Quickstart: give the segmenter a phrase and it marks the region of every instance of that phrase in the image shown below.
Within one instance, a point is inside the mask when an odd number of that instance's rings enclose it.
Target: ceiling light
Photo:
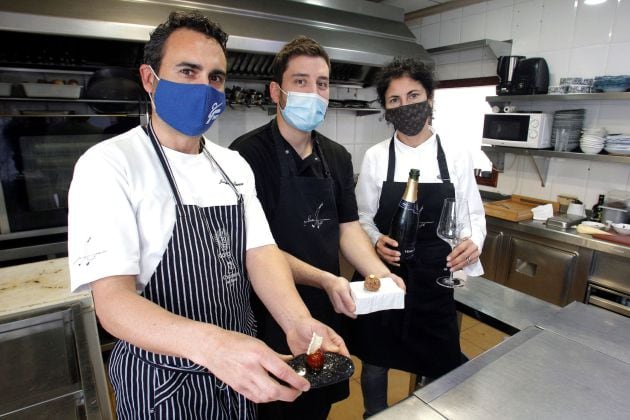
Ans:
[[[584,4],[587,5],[596,5],[601,4],[606,2],[606,0],[584,0]]]

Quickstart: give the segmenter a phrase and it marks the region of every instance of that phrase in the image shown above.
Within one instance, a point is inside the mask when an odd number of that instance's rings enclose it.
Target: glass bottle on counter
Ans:
[[[601,194],[600,194],[598,198],[598,203],[593,206],[591,214],[591,219],[592,221],[601,222],[602,211],[601,206],[605,205],[604,204],[605,195]]]
[[[418,185],[419,173],[419,169],[411,169],[405,190],[401,199],[398,207],[392,219],[390,227],[389,236],[393,239],[397,241],[399,250],[401,254],[400,259],[403,262],[413,259],[415,252],[419,214],[417,206]]]

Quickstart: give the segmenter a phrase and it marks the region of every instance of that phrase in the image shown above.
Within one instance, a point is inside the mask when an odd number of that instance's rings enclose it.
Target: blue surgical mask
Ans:
[[[298,130],[308,132],[314,130],[324,119],[329,101],[319,95],[314,93],[293,92],[293,91],[286,92],[280,89],[287,97],[285,107],[280,109],[282,116],[287,123]]]
[[[152,72],[159,81],[152,98],[156,112],[166,123],[178,131],[189,136],[199,136],[209,129],[213,123],[225,108],[225,94],[209,85],[203,84],[190,84],[173,82],[159,78],[151,67]]]

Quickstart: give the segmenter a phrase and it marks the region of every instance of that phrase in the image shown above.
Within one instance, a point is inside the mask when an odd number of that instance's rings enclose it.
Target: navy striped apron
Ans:
[[[204,207],[183,204],[171,168],[150,124],[149,137],[166,175],[176,201],[176,220],[172,235],[162,259],[142,293],[145,298],[173,313],[194,320],[213,324],[219,327],[253,336],[257,330],[250,304],[251,286],[244,270],[245,244],[245,223],[242,197],[227,175],[204,147],[203,152],[221,173],[225,182],[233,189],[238,198],[237,205]],[[121,340],[113,348],[109,368],[110,378],[116,394],[116,408],[118,419],[247,419],[256,418],[256,406],[213,375],[205,368],[187,359],[153,353]]]

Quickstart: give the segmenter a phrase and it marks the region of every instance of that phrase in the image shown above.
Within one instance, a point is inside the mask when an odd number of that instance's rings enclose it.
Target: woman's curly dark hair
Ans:
[[[417,59],[409,57],[410,58],[396,58],[381,69],[376,79],[376,88],[379,101],[384,108],[385,104],[385,94],[392,80],[407,76],[419,82],[425,89],[429,99],[433,98],[434,86],[435,82],[432,69],[423,62]]]
[[[199,12],[195,11],[186,12],[174,11],[169,14],[167,21],[157,26],[150,36],[149,41],[145,44],[144,51],[144,63],[150,65],[158,74],[163,54],[163,49],[167,39],[174,31],[181,28],[186,28],[204,34],[208,37],[217,41],[225,54],[228,34],[223,31],[218,24],[212,21]]]

